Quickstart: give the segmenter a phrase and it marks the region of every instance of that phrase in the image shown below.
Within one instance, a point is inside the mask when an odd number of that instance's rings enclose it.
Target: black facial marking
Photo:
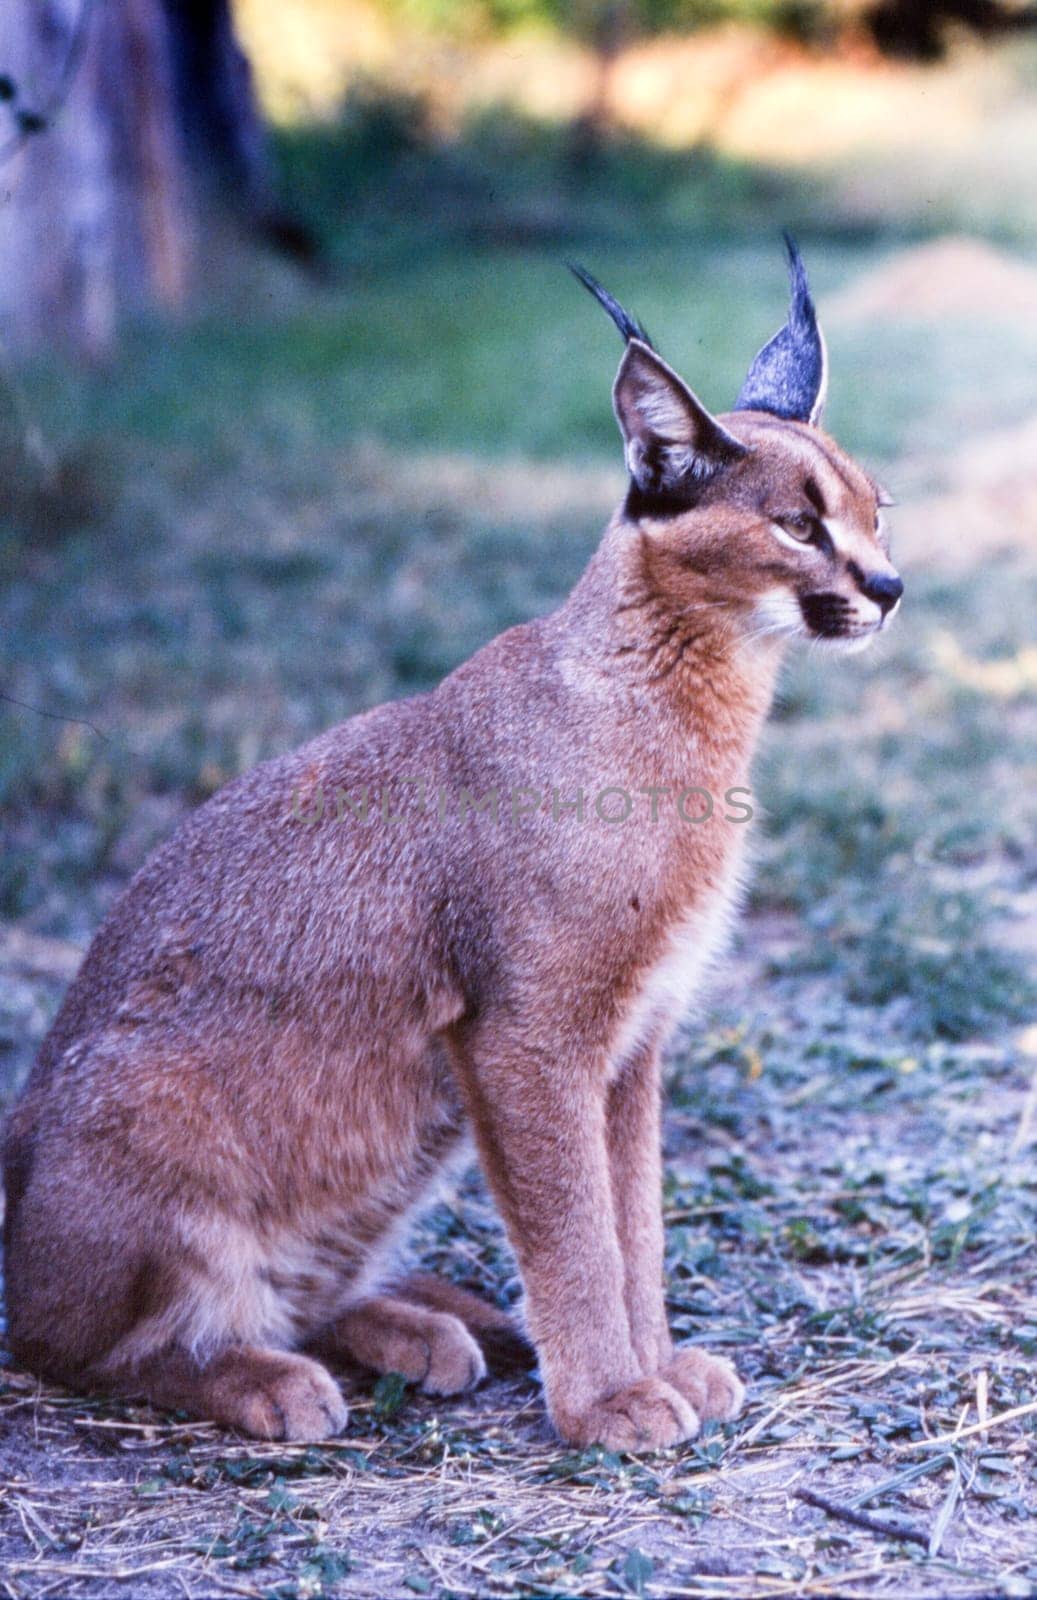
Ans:
[[[822,637],[838,637],[848,632],[851,609],[850,603],[841,595],[829,592],[820,592],[799,597],[800,608],[808,628],[814,633]]]
[[[703,484],[691,478],[677,484],[643,488],[634,480],[630,481],[622,513],[627,520],[636,521],[642,518],[671,518],[684,514],[697,503]]]
[[[811,527],[810,543],[825,554],[834,558],[836,553],[835,546],[830,534],[824,523],[818,518]]]
[[[819,516],[823,517],[827,515],[827,511],[823,497],[817,482],[812,476],[808,476],[804,483],[804,492],[807,498],[817,512]]]

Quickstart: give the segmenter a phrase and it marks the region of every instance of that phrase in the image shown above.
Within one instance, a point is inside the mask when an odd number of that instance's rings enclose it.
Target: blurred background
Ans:
[[[644,320],[660,349],[714,408],[730,405],[752,354],[785,316],[780,228],[796,233],[810,268],[831,351],[830,429],[897,491],[893,538],[909,594],[892,635],[863,659],[805,655],[792,664],[759,769],[760,861],[746,937],[777,982],[826,978],[890,1040],[1026,1040],[1033,994],[1037,532],[1037,11],[1007,0],[199,0],[4,0],[0,39],[0,1083],[18,1081],[89,935],[122,883],[185,811],[249,765],[376,701],[427,687],[500,628],[556,604],[580,571],[623,484],[609,392],[620,349],[614,331],[564,270],[580,259]]]
[[[734,1354],[755,1399],[751,1423],[653,1465],[592,1464],[545,1444],[536,1394],[493,1384],[442,1411],[389,1379],[351,1399],[359,1422],[347,1456],[239,1450],[78,1398],[47,1397],[31,1376],[0,1372],[0,1475],[15,1484],[5,1527],[13,1583],[163,1593],[256,1579],[273,1595],[331,1593],[353,1564],[364,1593],[789,1594],[1037,1595],[1033,1542],[1037,1043],[1037,7],[1005,0],[225,0],[0,0],[0,1107],[15,1091],[100,919],[155,842],[235,774],[373,703],[426,689],[500,629],[556,605],[580,573],[625,485],[609,393],[621,350],[615,330],[565,269],[582,260],[645,322],[661,351],[714,409],[730,406],[754,352],[786,316],[781,228],[795,232],[811,272],[832,359],[827,426],[893,490],[892,547],[908,588],[894,627],[864,656],[793,650],[755,771],[755,870],[747,915],[707,1008],[671,1052],[665,1130],[668,1299],[673,1330]],[[422,1263],[506,1299],[514,1270],[477,1183],[418,1232]],[[952,1560],[804,1512],[789,1490],[800,1473],[851,1505],[892,1505]]]

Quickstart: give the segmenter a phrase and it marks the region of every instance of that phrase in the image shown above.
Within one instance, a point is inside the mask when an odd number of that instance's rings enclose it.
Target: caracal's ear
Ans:
[[[786,233],[784,237],[788,256],[790,283],[790,306],[786,325],[757,353],[735,404],[735,410],[756,410],[770,413],[784,419],[818,423],[822,412],[827,388],[827,352],[809,288],[805,267],[794,240]]]
[[[627,466],[633,481],[644,493],[674,497],[748,453],[746,447],[729,434],[658,354],[639,339],[630,339],[617,375],[613,392],[614,409],[624,438]]]
[[[748,453],[746,448],[721,426],[654,349],[645,328],[583,267],[570,263],[570,269],[613,320],[628,345],[613,390],[614,406],[624,440],[627,464],[633,482],[646,495],[679,500],[683,491]]]

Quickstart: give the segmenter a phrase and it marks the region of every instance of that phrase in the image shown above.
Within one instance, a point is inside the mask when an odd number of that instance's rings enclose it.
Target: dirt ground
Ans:
[[[667,1128],[669,1229],[698,1241],[672,1288],[676,1326],[734,1355],[751,1386],[745,1417],[686,1448],[644,1461],[559,1449],[546,1426],[536,1379],[488,1381],[474,1397],[434,1403],[354,1374],[352,1419],[343,1439],[314,1449],[254,1445],[204,1426],[49,1391],[10,1369],[0,1379],[0,1591],[12,1596],[430,1594],[975,1596],[1036,1594],[1033,1358],[1037,1335],[1031,1208],[1006,1206],[995,1240],[977,1252],[933,1243],[912,1189],[977,1161],[985,1183],[1031,1139],[1036,1081],[1007,1045],[945,1053],[940,1070],[960,1080],[935,1101],[929,1072],[866,1045],[874,1018],[833,1006],[824,983],[768,984],[767,1020],[774,1070],[752,1045],[767,976],[796,930],[773,917],[750,925],[719,986],[710,1032],[698,1035],[694,1094],[678,1091]],[[496,1226],[475,1184],[454,1209],[441,1209],[419,1244],[425,1260],[507,1289]],[[13,944],[8,932],[5,957],[40,984],[60,983],[71,965],[68,947]],[[811,1039],[851,1038],[860,1054],[849,1084],[826,1072],[822,1054],[807,1073],[788,1070]],[[963,1244],[976,1201],[949,1198],[940,1177],[931,1196]],[[862,1243],[859,1212],[867,1215],[864,1238],[897,1216],[897,1250],[877,1259]],[[782,1259],[765,1243],[775,1230],[795,1248]],[[975,1067],[987,1072],[995,1089],[976,1095]],[[730,1248],[755,1235],[758,1245],[742,1260]]]

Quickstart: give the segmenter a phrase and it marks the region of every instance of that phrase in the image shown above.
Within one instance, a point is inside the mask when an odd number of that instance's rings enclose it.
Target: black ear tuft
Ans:
[[[581,265],[569,262],[569,269],[574,275],[595,298],[610,316],[626,341],[636,339],[649,348],[655,348],[642,325],[626,311],[604,287]]]
[[[790,305],[786,324],[758,353],[750,368],[735,405],[735,410],[760,410],[786,419],[817,423],[823,408],[827,383],[827,359],[824,341],[809,288],[805,267],[795,241],[785,232],[784,237],[788,255],[790,286]]]

